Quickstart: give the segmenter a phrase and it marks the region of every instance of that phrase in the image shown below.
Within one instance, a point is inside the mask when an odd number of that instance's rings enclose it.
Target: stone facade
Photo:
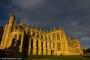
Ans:
[[[79,55],[83,54],[81,47],[80,49],[80,44],[78,39],[69,40],[66,35],[64,30],[60,27],[59,29],[54,28],[52,31],[42,31],[40,27],[40,29],[36,28],[38,27],[34,28],[33,27],[23,24],[21,21],[20,24],[16,24],[15,21],[15,16],[11,15],[13,16],[10,16],[10,18],[8,24],[5,25],[4,31],[2,39],[0,46],[1,49],[6,49],[7,47],[7,49],[13,46],[19,46],[16,48],[20,49],[18,51],[25,54],[30,55]]]

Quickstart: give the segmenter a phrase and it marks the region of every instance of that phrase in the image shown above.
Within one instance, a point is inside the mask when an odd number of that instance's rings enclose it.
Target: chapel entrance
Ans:
[[[54,50],[51,50],[51,55],[54,55]]]

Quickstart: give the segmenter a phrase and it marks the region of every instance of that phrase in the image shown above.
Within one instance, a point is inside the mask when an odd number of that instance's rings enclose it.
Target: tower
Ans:
[[[0,47],[3,49],[10,47],[8,45],[10,44],[8,42],[10,41],[7,39],[11,37],[9,36],[13,29],[14,22],[15,20],[15,16],[13,15],[11,15],[9,19],[9,20],[8,24],[5,25],[4,32],[1,43],[1,46]]]

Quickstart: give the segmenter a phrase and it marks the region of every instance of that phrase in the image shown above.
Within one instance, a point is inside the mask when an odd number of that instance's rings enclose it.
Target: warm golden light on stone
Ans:
[[[38,28],[34,29],[33,27],[29,27],[25,25],[20,23],[20,25],[17,25],[15,22],[15,16],[10,16],[9,23],[5,25],[4,31],[2,39],[0,46],[1,50],[2,49],[8,48],[7,49],[13,46],[19,46],[16,48],[19,48],[19,52],[23,52],[28,54],[29,55],[79,55],[83,54],[82,49],[81,47],[80,49],[80,43],[78,39],[71,39],[73,40],[68,39],[68,36],[67,38],[65,32],[60,26],[60,29],[55,29],[54,27],[54,30],[47,32],[40,30],[42,29],[36,29]]]

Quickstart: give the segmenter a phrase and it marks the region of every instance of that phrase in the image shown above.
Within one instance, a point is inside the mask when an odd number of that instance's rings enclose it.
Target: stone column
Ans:
[[[43,33],[43,55],[46,55],[46,46],[45,35]]]
[[[46,41],[43,41],[43,55],[46,55]]]
[[[42,55],[42,51],[41,42],[41,37],[39,33],[38,45],[38,55]]]
[[[22,52],[23,41],[24,37],[24,32],[21,33],[21,39],[20,37],[21,41],[19,48],[19,52]]]
[[[31,54],[36,55],[37,55],[37,51],[36,40],[36,33],[34,38],[33,36],[33,53]]]
[[[42,41],[38,40],[38,55],[41,55],[42,54],[41,49],[42,49],[41,46],[41,42]]]
[[[32,54],[31,53],[31,37],[29,40],[29,44],[28,55]]]
[[[47,55],[51,55],[51,51],[50,48],[51,50],[50,45],[50,41],[47,41]]]

